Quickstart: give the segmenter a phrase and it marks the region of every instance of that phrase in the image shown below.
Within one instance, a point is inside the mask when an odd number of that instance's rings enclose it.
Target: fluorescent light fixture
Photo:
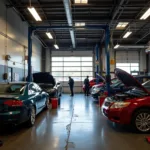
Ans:
[[[47,35],[49,39],[53,39],[53,37],[51,33],[50,32],[46,32],[46,36]]]
[[[132,33],[133,32],[129,31],[122,37],[124,38],[128,38]]]
[[[75,26],[80,27],[81,26],[85,26],[85,23],[83,22],[79,23],[75,23]]]
[[[150,15],[150,8],[141,16],[140,20],[146,20]]]
[[[130,23],[126,22],[119,22],[116,27],[116,29],[123,29]]]
[[[34,7],[28,7],[29,12],[30,12],[37,22],[38,21],[42,21],[40,17]]]
[[[74,3],[77,4],[87,4],[88,2],[88,0],[74,0]]]
[[[120,47],[120,45],[118,44],[113,48],[116,49]]]
[[[59,46],[56,44],[54,44],[54,47],[57,49],[59,49]]]

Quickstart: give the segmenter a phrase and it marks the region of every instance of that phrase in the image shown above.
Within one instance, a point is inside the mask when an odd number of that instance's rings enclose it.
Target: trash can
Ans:
[[[58,105],[58,98],[51,98],[52,109],[57,109]]]

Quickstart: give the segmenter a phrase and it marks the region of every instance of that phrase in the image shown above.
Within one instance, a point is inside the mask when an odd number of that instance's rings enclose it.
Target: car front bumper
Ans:
[[[102,106],[101,110],[103,115],[109,119],[110,121],[121,124],[130,124],[131,120],[132,113],[130,112],[133,112],[128,110],[132,110],[128,107],[122,108],[118,108],[110,109],[110,105],[111,106],[113,102],[112,102],[105,100]]]

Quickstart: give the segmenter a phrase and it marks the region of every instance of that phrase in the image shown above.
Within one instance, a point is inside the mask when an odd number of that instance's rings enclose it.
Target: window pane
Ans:
[[[64,71],[81,71],[81,67],[64,67]]]
[[[118,67],[122,66],[122,67],[126,66],[125,67],[129,66],[130,68],[130,63],[117,63],[116,66]]]
[[[62,77],[63,76],[63,72],[52,72],[52,75],[55,77]]]
[[[91,67],[82,67],[82,71],[93,71],[93,68]]]
[[[52,71],[63,71],[63,67],[52,67]]]
[[[139,71],[139,67],[131,67],[131,71]]]
[[[82,61],[92,61],[94,59],[91,57],[82,57]]]
[[[63,61],[63,57],[52,57],[52,61]]]
[[[72,61],[76,62],[77,61],[81,61],[80,58],[81,57],[64,57],[64,61]]]
[[[52,62],[52,66],[57,66],[60,67],[58,66],[63,66],[63,63],[61,62]]]
[[[64,76],[81,76],[81,72],[64,72]]]
[[[117,67],[119,68],[129,73],[130,73],[130,67]]]
[[[139,63],[131,63],[131,68],[132,66],[135,67],[139,67]]]
[[[64,80],[63,77],[55,77],[55,79],[56,83],[60,81],[63,81]]]
[[[92,62],[82,62],[82,66],[92,66]]]
[[[82,72],[82,76],[93,76],[93,72]]]
[[[64,66],[80,66],[80,62],[64,62]]]

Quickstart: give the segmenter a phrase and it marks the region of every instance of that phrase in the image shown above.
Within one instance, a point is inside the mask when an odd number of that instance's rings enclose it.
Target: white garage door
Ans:
[[[137,75],[139,71],[139,60],[140,62],[139,57],[139,53],[136,51],[116,51],[116,67],[124,70],[128,72],[128,73],[132,73],[133,75]]]
[[[74,79],[75,83],[74,90],[76,92],[82,92],[82,86],[83,82],[87,75],[90,77],[88,78],[93,78],[93,57],[74,57],[67,56],[65,57],[52,57],[51,68],[51,74],[55,77],[56,81],[60,81],[63,85],[63,89],[65,93],[68,93],[69,91],[68,81],[68,77],[70,76]]]

